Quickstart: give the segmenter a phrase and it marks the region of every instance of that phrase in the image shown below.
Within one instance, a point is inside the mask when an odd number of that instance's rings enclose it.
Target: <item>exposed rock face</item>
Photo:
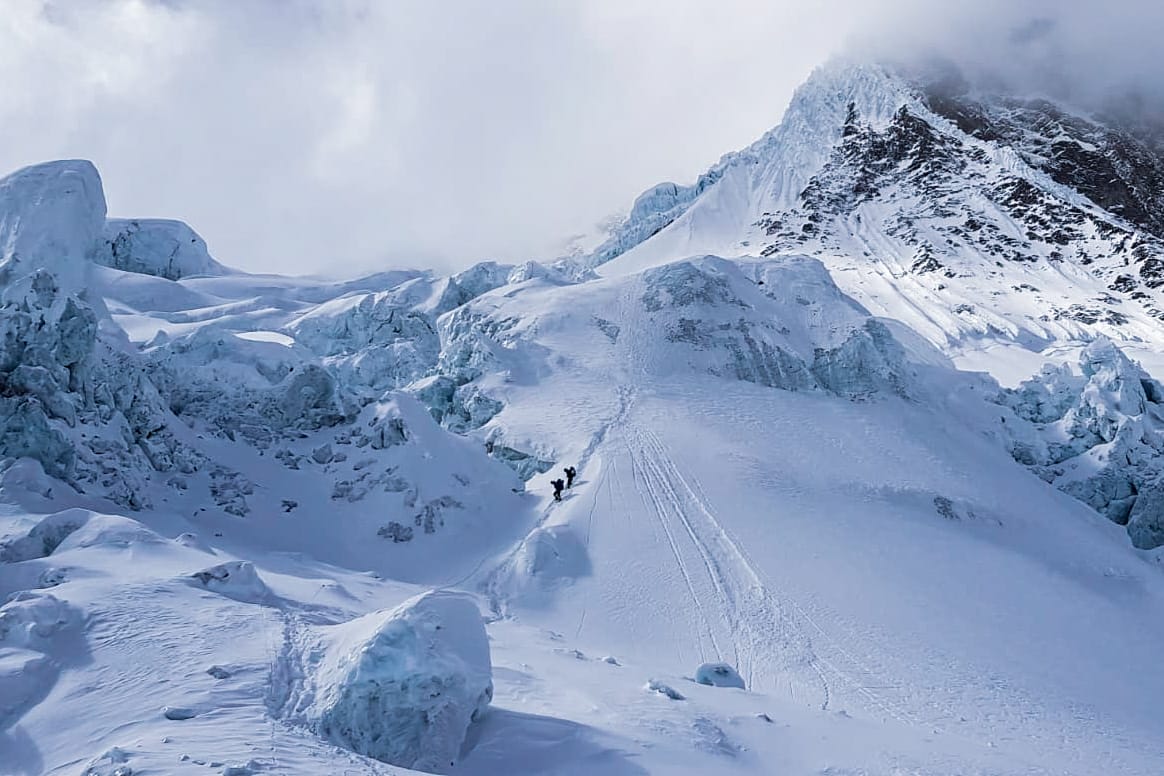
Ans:
[[[949,72],[907,72],[900,68],[838,62],[820,69],[797,92],[781,125],[742,151],[725,156],[691,187],[662,184],[645,192],[608,241],[591,254],[571,261],[594,267],[628,254],[622,265],[688,255],[805,254],[824,260],[847,292],[876,313],[900,318],[941,347],[974,336],[1077,340],[1102,334],[1116,338],[1148,337],[1164,314],[1164,193],[1164,159],[1158,139],[1164,131],[1091,117],[1052,102],[973,93]],[[885,282],[894,288],[889,296],[873,291]]]
[[[988,271],[985,260],[1034,263],[1067,261],[1082,266],[1096,265],[1094,271],[1118,292],[1136,286],[1123,264],[1105,260],[1113,253],[1126,253],[1139,267],[1140,280],[1154,288],[1164,247],[1156,223],[1133,190],[1140,185],[1152,189],[1164,180],[1164,163],[1142,147],[1125,159],[1115,149],[1106,156],[1093,149],[1087,137],[1117,149],[1136,142],[1129,137],[1108,137],[1102,127],[1071,119],[1050,103],[985,105],[947,100],[937,103],[970,132],[952,132],[922,106],[903,104],[884,127],[866,122],[854,101],[850,103],[840,139],[825,164],[800,193],[797,207],[767,214],[761,220],[768,241],[767,254],[819,245],[824,249],[843,249],[855,227],[860,230],[876,204],[891,214],[868,226],[913,249],[908,269],[915,274],[937,273],[946,285],[956,284],[959,278]],[[1100,301],[1094,310],[1065,306],[1053,311],[1055,318],[1121,326],[1127,319],[1114,298]],[[1012,170],[998,160],[998,146],[1011,151],[1028,166]],[[1058,189],[1039,179],[1040,172],[1070,189]],[[973,123],[957,109],[975,110]],[[1078,139],[1064,139],[1070,130],[1079,134]]]
[[[928,105],[938,114],[954,122],[966,135],[1014,149],[1032,166],[1049,174],[1056,182],[1074,188],[1103,209],[1160,238],[1164,236],[1164,161],[1157,143],[1124,125],[1117,117],[1103,123],[1043,99],[1017,99],[1009,96],[977,96],[957,73],[947,72],[944,77],[922,78],[921,85]]]

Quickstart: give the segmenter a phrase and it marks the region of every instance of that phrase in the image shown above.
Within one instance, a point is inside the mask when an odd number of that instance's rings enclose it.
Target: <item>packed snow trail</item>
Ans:
[[[830,688],[818,666],[812,644],[777,606],[774,598],[708,506],[692,488],[657,435],[648,428],[632,422],[625,425],[622,435],[632,467],[643,484],[640,494],[648,497],[651,509],[667,537],[695,604],[705,622],[710,611],[718,626],[707,630],[715,660],[732,662],[743,674],[750,688],[775,690],[783,679],[792,695],[827,709]],[[716,638],[716,632],[729,634],[730,646],[721,647]],[[706,654],[700,656],[705,661],[712,657]]]
[[[529,537],[534,536],[554,521],[556,512],[566,503],[546,496],[540,508],[537,519],[529,534],[500,556],[489,561],[483,558],[475,568],[449,585],[454,587],[475,588],[485,596],[490,610],[495,617],[509,617],[509,598],[512,592],[507,586],[516,570],[517,563]],[[633,388],[621,387],[617,393],[617,410],[608,420],[600,424],[590,437],[587,444],[574,465],[578,472],[576,482],[570,493],[580,493],[582,485],[588,482],[596,469],[601,472],[596,485],[602,485],[605,481],[605,473],[601,460],[597,455],[612,428],[617,428],[624,420],[634,403],[635,392]],[[589,548],[590,532],[593,521],[593,505],[585,531],[585,546]],[[591,466],[592,458],[596,462]]]
[[[608,429],[585,475],[553,520],[587,538],[593,572],[553,589],[554,608],[514,600],[510,613],[519,620],[571,635],[577,647],[690,673],[700,661],[720,660],[735,664],[751,690],[794,699],[796,703],[951,736],[971,746],[1022,745],[1047,757],[1064,730],[1094,729],[1122,742],[1130,773],[1138,756],[1151,757],[1152,744],[1138,742],[1097,708],[1085,709],[1048,678],[1048,670],[1017,672],[1010,661],[1039,663],[1023,642],[1035,643],[1046,656],[1046,633],[1021,624],[1027,603],[979,605],[970,590],[997,586],[1010,577],[1027,581],[1025,596],[1049,596],[1040,617],[1071,618],[1059,605],[1058,583],[1047,579],[1048,541],[1060,548],[1095,530],[1081,507],[1058,529],[1064,536],[1044,534],[1025,505],[1047,498],[1045,486],[1003,459],[983,467],[982,454],[991,442],[955,429],[935,431],[935,416],[897,400],[860,403],[709,382],[677,386],[641,383],[631,409]],[[949,495],[964,516],[953,522],[934,511],[934,486]],[[806,457],[783,440],[812,437],[820,450]],[[1010,481],[1007,492],[981,494],[977,482]],[[1056,649],[1055,667],[1091,661]],[[763,429],[746,450],[735,445],[744,429]],[[1124,553],[1118,541],[1103,537],[1095,553]],[[1001,565],[997,580],[982,580],[980,568]],[[1001,661],[991,644],[1001,638],[1010,657]],[[903,623],[930,623],[919,633]],[[1013,546],[999,555],[993,545]],[[979,501],[969,512],[964,499]],[[1031,721],[1035,709],[1047,719]]]

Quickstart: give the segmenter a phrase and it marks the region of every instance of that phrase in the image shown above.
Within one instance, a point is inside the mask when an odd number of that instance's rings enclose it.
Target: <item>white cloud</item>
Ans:
[[[449,0],[291,0],[8,0],[0,22],[0,170],[63,156],[92,158],[102,171],[112,214],[182,218],[202,232],[221,261],[250,270],[350,273],[391,265],[458,266],[487,256],[513,260],[544,254],[563,238],[626,206],[640,190],[662,179],[690,180],[722,154],[746,144],[777,122],[795,86],[853,32],[914,47],[933,40],[953,50],[972,21],[994,34],[1024,16],[999,0],[989,0],[986,16],[937,11],[919,0],[784,2],[752,0]],[[1079,12],[1035,48],[1079,43]]]

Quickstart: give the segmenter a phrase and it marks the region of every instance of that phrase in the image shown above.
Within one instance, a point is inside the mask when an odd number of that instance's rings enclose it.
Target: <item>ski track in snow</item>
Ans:
[[[847,696],[878,716],[903,722],[918,722],[909,712],[871,688],[885,684],[868,665],[852,654],[795,601],[779,599],[771,584],[711,508],[701,486],[693,475],[685,475],[657,434],[639,423],[627,422],[618,436],[629,458],[636,491],[663,531],[700,623],[700,659],[707,662],[709,644],[716,660],[734,662],[753,690],[777,690],[785,684],[790,697],[826,710],[832,705],[836,682],[845,688]],[[716,634],[728,634],[730,647],[723,644]]]

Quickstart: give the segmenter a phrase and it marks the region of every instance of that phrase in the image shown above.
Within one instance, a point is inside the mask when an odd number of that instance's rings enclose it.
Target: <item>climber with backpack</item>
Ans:
[[[570,466],[565,468],[564,471],[567,477],[566,484],[566,488],[572,488],[572,485],[577,473],[574,467]]]
[[[565,484],[562,479],[556,479],[550,482],[554,489],[553,497],[555,501],[561,501],[561,495]]]

